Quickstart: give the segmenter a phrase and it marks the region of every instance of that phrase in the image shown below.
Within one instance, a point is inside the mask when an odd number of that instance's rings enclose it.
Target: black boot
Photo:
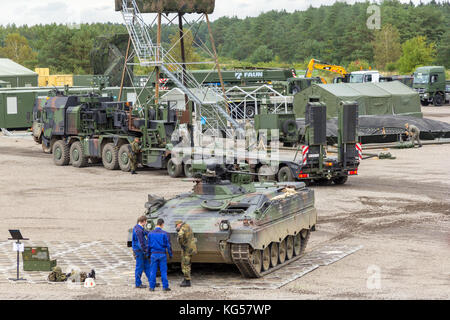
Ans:
[[[189,280],[184,279],[182,283],[181,282],[180,287],[191,287],[191,281]]]
[[[136,175],[137,174],[136,171],[131,171],[132,176],[133,175]]]

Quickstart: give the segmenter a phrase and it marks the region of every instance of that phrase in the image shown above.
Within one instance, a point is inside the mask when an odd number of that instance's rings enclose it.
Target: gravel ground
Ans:
[[[308,250],[333,242],[358,245],[364,245],[363,249],[333,264],[316,270],[277,290],[220,290],[192,288],[183,291],[175,286],[171,293],[140,291],[127,286],[117,287],[98,286],[93,289],[71,289],[61,284],[0,284],[0,299],[260,299],[450,299],[450,170],[448,166],[450,145],[429,145],[419,149],[389,150],[397,160],[363,160],[358,177],[352,177],[346,185],[314,187],[319,218],[318,231],[312,234]],[[0,136],[0,233],[5,241],[8,237],[7,229],[18,227],[30,239],[44,241],[60,240],[71,241],[124,241],[127,231],[141,213],[148,193],[152,193],[168,198],[191,189],[192,182],[169,178],[163,171],[141,170],[136,177],[118,171],[112,172],[98,166],[81,169],[54,166],[50,155],[43,154],[40,147],[30,139],[5,137]],[[450,107],[434,108],[424,108],[427,116],[450,122]],[[386,150],[371,150],[371,154]]]

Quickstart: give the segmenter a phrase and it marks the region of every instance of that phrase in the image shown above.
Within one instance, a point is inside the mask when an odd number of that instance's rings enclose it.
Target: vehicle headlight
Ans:
[[[219,229],[222,231],[229,231],[231,229],[231,225],[229,221],[228,220],[224,220],[220,222]]]

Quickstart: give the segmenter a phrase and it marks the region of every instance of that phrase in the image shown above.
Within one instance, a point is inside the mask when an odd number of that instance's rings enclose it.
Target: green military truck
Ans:
[[[426,66],[417,68],[414,73],[414,77],[413,88],[419,93],[422,106],[427,106],[431,103],[435,106],[441,106],[444,104],[449,102],[449,99],[446,93],[447,89],[445,76],[446,78],[445,68],[442,66]]]
[[[44,150],[52,151],[54,163],[59,166],[65,166],[71,164],[76,167],[84,167],[90,163],[102,163],[105,168],[112,170],[130,171],[132,151],[130,144],[138,137],[141,142],[141,152],[137,157],[138,164],[153,168],[164,169],[171,165],[170,159],[172,146],[170,139],[176,125],[176,113],[166,108],[150,108],[142,109],[134,108],[130,102],[114,102],[113,98],[90,95],[86,96],[56,96],[49,99],[43,109],[43,129],[42,142]]]

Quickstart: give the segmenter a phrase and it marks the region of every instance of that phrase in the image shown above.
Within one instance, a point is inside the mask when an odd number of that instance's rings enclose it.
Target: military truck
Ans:
[[[153,230],[159,217],[165,220],[165,229],[171,238],[173,257],[168,264],[180,263],[181,259],[181,248],[177,240],[175,221],[180,220],[189,224],[194,232],[198,253],[192,256],[192,263],[234,264],[245,278],[260,278],[301,258],[304,254],[311,232],[316,230],[317,213],[314,207],[314,191],[306,187],[304,183],[299,182],[277,183],[273,182],[253,183],[249,170],[239,172],[231,171],[222,166],[209,166],[207,172],[197,178],[192,192],[180,195],[175,198],[167,200],[150,194],[145,205],[148,219],[147,230]],[[131,229],[128,234],[128,246],[131,246]]]
[[[442,66],[426,66],[417,68],[414,74],[414,79],[413,88],[419,93],[422,106],[427,106],[431,103],[435,106],[441,106],[450,100],[446,96],[446,78],[445,68]]]
[[[103,163],[104,167],[110,170],[120,169],[126,172],[130,171],[132,150],[130,144],[136,137],[141,140],[141,153],[137,155],[138,163],[148,167],[161,169],[172,168],[170,160],[172,144],[170,138],[176,125],[176,113],[167,108],[153,108],[137,109],[129,102],[114,102],[112,98],[91,94],[87,96],[58,96],[50,98],[45,105],[43,113],[43,121],[44,125],[42,139],[43,148],[53,153],[53,157],[55,165],[64,166],[71,164],[76,167],[84,167],[91,163]]]

